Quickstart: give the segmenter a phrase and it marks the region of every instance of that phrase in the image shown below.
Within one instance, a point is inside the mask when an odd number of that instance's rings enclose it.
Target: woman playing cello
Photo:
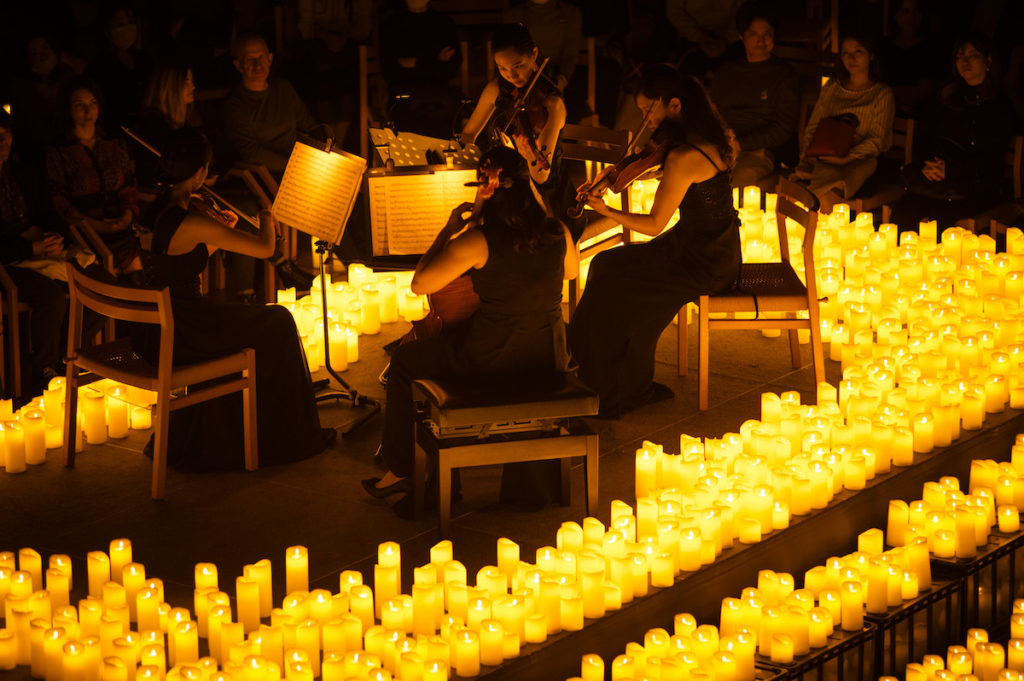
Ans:
[[[438,336],[401,344],[393,355],[388,380],[381,454],[389,469],[385,476],[362,481],[369,495],[380,498],[411,490],[414,447],[412,383],[415,379],[466,377],[483,382],[549,375],[566,370],[568,364],[561,310],[562,278],[575,278],[578,267],[576,251],[563,224],[546,216],[533,195],[527,161],[515,151],[499,145],[485,154],[479,166],[478,210],[468,203],[458,206],[418,264],[410,287],[417,293],[434,293],[468,271],[481,306],[466,322],[445,328]]]

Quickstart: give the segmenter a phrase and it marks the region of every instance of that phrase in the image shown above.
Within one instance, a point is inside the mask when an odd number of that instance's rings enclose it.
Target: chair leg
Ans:
[[[587,491],[586,500],[586,513],[588,517],[598,509],[599,462],[599,445],[598,436],[595,432],[587,436],[587,450],[585,466],[584,468]]]
[[[425,501],[425,490],[427,462],[427,455],[420,442],[420,435],[418,431],[415,437],[414,460],[413,483],[412,499],[413,515],[418,517],[423,514]],[[417,432],[421,426],[417,424],[416,428]]]
[[[678,335],[677,342],[678,346],[677,350],[678,354],[678,375],[683,376],[688,375],[688,313],[687,306],[683,305],[678,312]]]
[[[258,445],[256,383],[255,350],[248,348],[244,351],[247,362],[247,368],[245,374],[247,380],[246,387],[242,390],[243,404],[243,417],[245,464],[246,470],[256,470],[258,466]]]
[[[823,352],[823,345],[821,335],[821,329],[818,309],[816,305],[812,305],[809,314],[812,357],[816,382],[821,383],[826,382],[826,376]]]
[[[562,506],[568,506],[571,502],[571,459],[562,457],[560,460],[560,502]]]
[[[11,364],[11,380],[13,387],[13,392],[12,397],[20,397],[22,393],[21,338],[19,314],[17,309],[12,307],[8,315],[10,330]]]
[[[799,344],[799,335],[797,329],[790,329],[788,333],[791,353],[792,366],[794,369],[798,369],[802,366],[801,361],[801,354]]]
[[[699,306],[699,320],[698,327],[699,337],[698,341],[699,369],[698,404],[700,410],[706,410],[708,406],[709,380],[709,318],[707,297],[702,295]]]
[[[152,499],[163,499],[165,491],[167,458],[168,431],[170,410],[168,395],[158,395],[158,401],[154,408],[154,439],[152,485]]]
[[[79,436],[77,420],[77,405],[78,391],[77,380],[78,368],[73,361],[68,361],[66,366],[65,389],[65,403],[63,431],[62,458],[64,467],[73,467],[78,436]]]
[[[447,537],[450,522],[451,500],[451,482],[452,470],[448,454],[444,450],[440,450],[438,454],[438,480],[439,498],[438,502],[439,518],[439,527],[442,538]]]

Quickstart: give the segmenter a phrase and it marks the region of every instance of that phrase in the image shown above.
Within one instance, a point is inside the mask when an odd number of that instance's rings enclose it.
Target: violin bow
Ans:
[[[228,201],[211,189],[204,185],[200,190],[209,194],[209,196],[217,202],[223,205],[253,227],[258,228],[259,226],[255,218],[240,210]],[[121,130],[141,146],[153,154],[158,158],[162,158],[162,153],[147,142],[131,129],[122,125]]]

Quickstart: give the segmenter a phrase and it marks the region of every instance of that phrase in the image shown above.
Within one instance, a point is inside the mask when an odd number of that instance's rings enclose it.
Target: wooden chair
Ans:
[[[629,141],[629,131],[582,125],[566,124],[562,131],[561,144],[564,159],[584,161],[588,166],[587,180],[591,180],[597,174],[600,164],[613,164],[620,160]],[[579,258],[584,260],[612,247],[629,242],[631,233],[626,228],[619,227],[600,234],[592,234],[584,233],[578,244]],[[569,280],[569,316],[573,314],[581,293],[579,279]],[[629,209],[628,188],[620,194],[624,211]]]
[[[839,0],[806,0],[804,17],[797,19],[784,19],[777,29],[777,43],[808,45],[816,49],[827,50],[835,53],[839,53],[840,41],[838,16]]]
[[[0,383],[10,397],[22,396],[21,344],[20,314],[31,312],[27,305],[19,300],[17,286],[4,267],[0,265],[0,309],[2,313],[0,319],[0,354]],[[5,354],[3,342],[9,343],[9,352]],[[10,376],[10,385],[7,378],[8,371]],[[9,360],[9,366],[5,360]]]
[[[245,466],[247,470],[256,470],[258,461],[255,380],[255,352],[250,348],[212,360],[186,365],[173,364],[174,324],[169,291],[135,288],[98,281],[88,276],[76,266],[67,264],[70,300],[63,453],[65,467],[73,467],[76,439],[80,433],[77,423],[77,402],[81,371],[155,392],[157,396],[153,420],[155,432],[151,494],[154,499],[163,498],[165,489],[168,424],[171,411],[238,391],[242,392],[243,403]],[[82,313],[85,307],[109,318],[129,322],[158,325],[160,329],[159,361],[155,367],[133,350],[128,339],[119,339],[91,347],[82,346]],[[209,381],[219,381],[214,384],[195,389],[189,387]]]
[[[814,237],[817,221],[817,199],[808,189],[784,179],[779,179],[776,212],[782,262],[764,263],[743,263],[735,288],[721,294],[699,296],[699,409],[708,409],[709,377],[709,332],[713,329],[788,329],[793,368],[801,367],[798,334],[798,329],[808,329],[810,333],[815,377],[817,382],[825,381],[825,368],[821,337],[813,252]],[[804,227],[803,257],[807,282],[803,284],[790,263],[786,224],[787,217]],[[679,373],[684,376],[687,371],[687,327],[684,307],[680,312],[679,335]],[[711,313],[754,313],[754,319],[711,318]],[[762,318],[762,313],[785,313],[785,318]],[[807,319],[798,318],[800,312],[807,313]]]

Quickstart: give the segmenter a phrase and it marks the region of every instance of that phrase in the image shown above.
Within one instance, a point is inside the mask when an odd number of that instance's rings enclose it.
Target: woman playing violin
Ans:
[[[528,30],[520,24],[505,24],[496,29],[492,42],[494,60],[500,76],[487,84],[461,134],[462,143],[476,143],[486,149],[502,142],[497,132],[508,126],[508,135],[521,155],[529,162],[529,173],[545,203],[549,214],[560,220],[566,220],[566,211],[576,196],[562,162],[559,137],[566,120],[566,108],[560,91],[542,70],[524,103],[525,109],[516,110],[515,103],[522,93],[528,88],[540,69],[539,52]],[[577,240],[582,232],[582,222],[570,220],[570,229]]]
[[[672,397],[671,389],[653,382],[655,350],[659,337],[683,305],[706,293],[716,293],[732,286],[740,268],[739,221],[731,199],[730,173],[737,152],[734,138],[698,81],[662,64],[646,68],[635,101],[656,128],[654,138],[663,141],[662,177],[649,214],[625,212],[607,207],[600,198],[590,197],[588,207],[634,231],[657,237],[648,242],[604,251],[592,260],[586,288],[569,326],[570,349],[580,366],[580,377],[600,394],[601,415],[612,419],[643,404]],[[662,233],[678,207],[679,221]]]
[[[476,204],[463,204],[456,208],[418,264],[410,288],[419,294],[436,292],[468,271],[480,300],[480,308],[464,323],[444,328],[440,335],[399,345],[393,356],[388,380],[381,454],[389,469],[385,476],[362,481],[369,495],[380,498],[411,489],[414,453],[412,381],[417,379],[464,377],[489,383],[496,379],[528,380],[566,370],[568,364],[561,310],[562,280],[576,277],[578,265],[570,234],[560,222],[546,216],[533,195],[527,161],[514,150],[499,145],[485,154],[478,169],[480,183]]]
[[[140,216],[139,223],[148,232],[141,240],[152,242],[144,258],[149,285],[169,288],[173,302],[175,362],[189,363],[211,359],[249,348],[255,349],[258,445],[260,466],[285,463],[314,455],[329,445],[335,435],[333,430],[321,429],[305,360],[292,316],[282,307],[214,303],[199,297],[199,278],[212,251],[221,249],[258,258],[268,257],[274,250],[277,223],[268,209],[259,214],[257,234],[232,228],[238,216],[221,214],[215,218],[190,206],[190,197],[206,180],[212,151],[204,135],[195,128],[184,128],[171,132],[159,168],[167,190]],[[243,464],[242,401],[239,392],[174,412],[169,425],[168,462],[188,470],[241,469]],[[159,349],[159,337],[148,324],[133,330],[134,348],[144,356],[154,360]]]

